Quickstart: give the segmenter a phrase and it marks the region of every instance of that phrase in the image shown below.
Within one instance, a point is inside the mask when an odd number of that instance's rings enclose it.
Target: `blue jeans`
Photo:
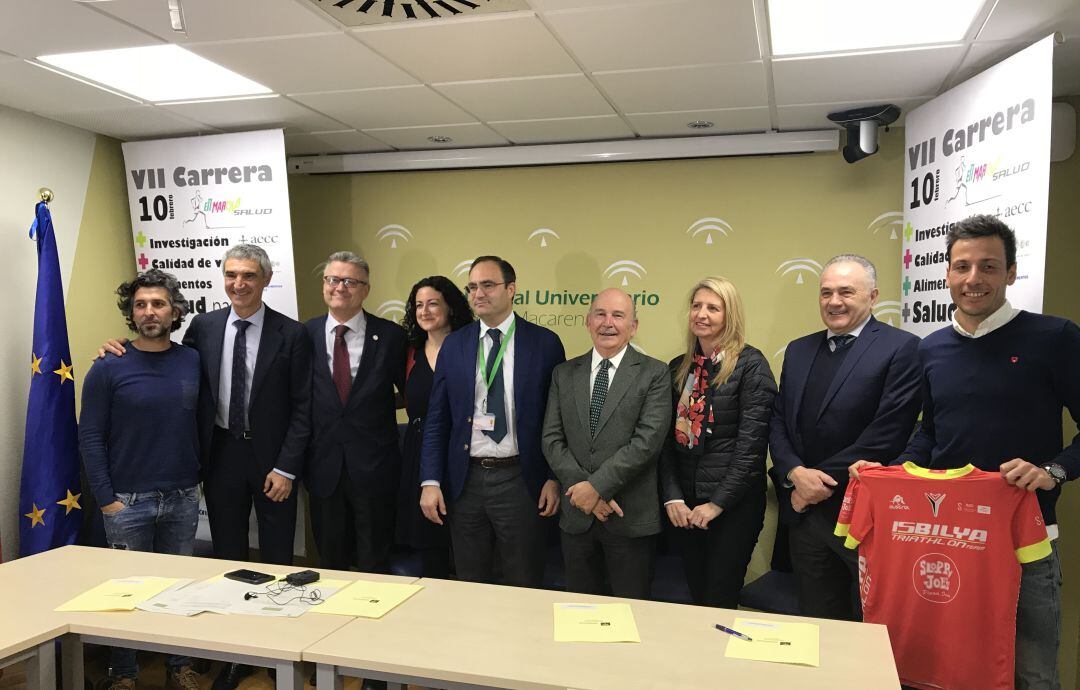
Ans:
[[[125,507],[111,515],[103,514],[106,537],[110,547],[116,549],[184,555],[192,555],[198,519],[198,486],[185,489],[131,493],[115,493],[116,497]],[[136,678],[138,673],[135,650],[115,647],[111,649],[109,676]],[[170,670],[191,665],[190,658],[170,655],[166,660]]]
[[[1015,669],[1015,681],[1017,690],[1059,690],[1060,686],[1057,667],[1060,636],[1062,577],[1057,543],[1054,539],[1051,555],[1041,560],[1023,565],[1017,612],[1017,631]]]

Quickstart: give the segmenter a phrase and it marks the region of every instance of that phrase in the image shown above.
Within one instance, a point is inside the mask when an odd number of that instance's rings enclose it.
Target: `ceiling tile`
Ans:
[[[37,57],[42,55],[141,46],[162,43],[159,39],[94,11],[86,6],[69,0],[34,0],[30,2],[0,2],[0,49],[25,58]]]
[[[336,30],[341,28],[316,9],[294,0],[183,0],[186,34],[172,31],[167,5],[163,0],[111,0],[95,5],[101,11],[141,28],[174,43],[223,40],[317,33]]]
[[[479,123],[465,124],[394,128],[366,130],[366,133],[398,149],[409,150],[448,149],[506,145],[508,141],[491,129]],[[453,140],[445,144],[436,144],[427,139],[432,136],[448,136]]]
[[[285,147],[287,155],[312,155],[326,153],[360,153],[386,151],[392,150],[391,147],[360,132],[352,130],[322,132],[311,134],[285,134]]]
[[[936,95],[943,82],[962,55],[964,47],[957,45],[925,49],[853,54],[809,58],[777,59],[772,62],[776,103],[780,105],[861,100],[870,101],[888,97],[897,98]]]
[[[417,126],[476,122],[474,118],[426,86],[408,86],[379,89],[305,94],[297,94],[292,98],[316,110],[358,129]]]
[[[487,123],[491,128],[515,144],[537,144],[634,138],[633,132],[616,114],[590,117],[492,122]]]
[[[1080,36],[1080,4],[1073,0],[1042,0],[1035,2],[1028,0],[997,0],[993,11],[978,36],[978,40],[1006,40],[1024,38],[1033,42],[1055,31],[1060,31],[1066,36]]]
[[[125,108],[98,110],[84,110],[54,113],[41,113],[48,117],[78,127],[110,136],[124,141],[139,139],[187,136],[219,132],[216,128],[178,116],[159,107],[145,105]]]
[[[882,101],[855,101],[845,102],[808,104],[778,107],[778,127],[782,131],[820,130],[824,129],[841,128],[827,119],[828,113],[860,107],[880,104]],[[922,98],[920,99],[882,99],[901,108],[901,114],[894,126],[903,126],[907,114],[930,99]]]
[[[718,2],[714,0],[687,0],[675,3],[609,6],[585,11],[554,12],[544,16],[552,29],[587,71],[614,70],[700,64],[746,62],[760,59],[752,2]]]
[[[576,64],[537,18],[530,14],[490,15],[474,18],[377,27],[356,30],[355,36],[394,63],[426,82],[446,82],[571,73],[579,71]]]
[[[716,65],[665,69],[596,73],[592,76],[621,112],[662,112],[759,106],[767,105],[763,66],[760,61],[735,65]]]
[[[75,110],[90,109],[124,108],[138,104],[131,100],[19,60],[0,63],[0,104],[31,112],[69,112]]]
[[[629,114],[625,116],[641,136],[652,137],[718,135],[732,133],[763,132],[771,129],[769,107],[752,107],[731,109]],[[713,122],[714,126],[706,129],[691,129],[686,125],[690,122],[700,120]]]
[[[251,41],[199,44],[186,46],[192,51],[260,83],[279,93],[330,91],[415,84],[416,80],[374,53],[371,49],[342,33],[313,36],[281,38]]]
[[[281,127],[298,132],[329,131],[342,129],[341,123],[280,96],[273,97],[160,105],[163,109],[224,129],[242,129],[254,127]]]
[[[433,85],[436,89],[481,120],[511,120],[556,118],[612,114],[613,110],[603,97],[583,74],[561,76],[440,84]]]

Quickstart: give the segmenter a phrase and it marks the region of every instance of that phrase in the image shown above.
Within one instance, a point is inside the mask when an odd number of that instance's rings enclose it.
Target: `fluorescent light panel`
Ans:
[[[158,45],[141,47],[38,56],[38,60],[71,73],[152,102],[205,99],[255,95],[273,93],[268,88],[176,45]]]
[[[790,55],[955,42],[964,38],[976,14],[986,0],[908,0],[892,3],[868,3],[833,0],[767,0],[773,55]]]

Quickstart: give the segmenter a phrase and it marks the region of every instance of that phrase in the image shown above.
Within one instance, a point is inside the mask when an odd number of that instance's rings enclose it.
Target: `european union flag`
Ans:
[[[37,242],[38,268],[30,383],[27,411],[19,509],[21,554],[25,556],[75,542],[82,521],[76,419],[75,415],[74,374],[70,353],[58,255],[51,215],[47,204],[37,203],[35,220],[30,230],[30,237]]]

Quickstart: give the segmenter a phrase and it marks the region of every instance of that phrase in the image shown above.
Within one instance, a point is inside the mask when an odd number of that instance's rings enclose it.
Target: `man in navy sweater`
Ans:
[[[188,555],[192,555],[198,518],[199,446],[196,417],[199,386],[199,355],[195,350],[171,342],[169,334],[178,329],[189,308],[173,275],[153,269],[118,287],[118,304],[131,329],[137,333],[124,358],[109,354],[94,363],[86,377],[82,393],[82,412],[79,427],[80,450],[94,497],[102,512],[107,540],[111,548]],[[108,687],[123,690],[134,688],[138,672],[134,649],[112,648]],[[199,686],[189,658],[172,655],[167,658],[169,687],[196,690]]]
[[[1063,482],[1080,477],[1080,434],[1063,449],[1062,408],[1068,408],[1074,420],[1080,417],[1080,328],[1068,320],[1014,309],[1006,299],[1006,289],[1016,281],[1016,242],[1013,230],[995,217],[980,214],[959,222],[947,233],[947,280],[956,309],[951,325],[928,336],[919,346],[924,372],[923,424],[898,461],[912,460],[921,466],[939,469],[960,467],[970,462],[984,471],[1000,471],[1006,482],[1037,494],[1053,547],[1050,557],[1024,565],[1017,611],[1016,688],[1058,688],[1057,660],[1060,632],[1060,568],[1056,538],[1058,534],[1055,506]],[[854,472],[867,463],[855,463]]]

